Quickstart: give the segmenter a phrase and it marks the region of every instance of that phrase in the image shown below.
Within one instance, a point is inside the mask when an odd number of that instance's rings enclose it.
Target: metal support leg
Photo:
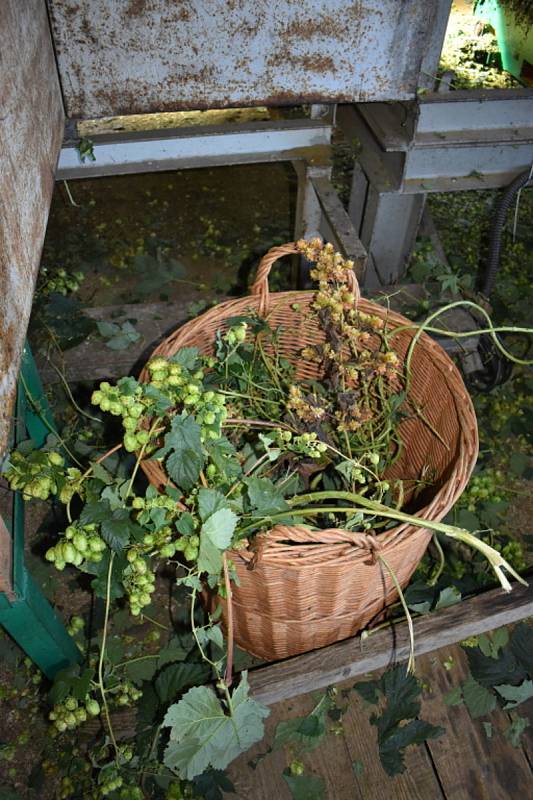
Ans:
[[[304,161],[292,161],[293,167],[297,175],[298,183],[295,219],[295,240],[302,238],[310,238],[320,235],[320,230],[322,215],[321,207],[312,183],[312,177],[330,177],[331,167],[312,167]]]
[[[2,551],[0,562],[0,622],[16,642],[49,678],[53,678],[57,671],[67,666],[81,661],[81,654],[58,616],[40,590],[33,581],[24,563],[24,503],[19,492],[15,492],[13,499],[12,528],[11,536],[0,517],[0,547]],[[43,392],[40,380],[29,346],[25,346],[21,370],[21,378],[17,398],[15,437],[16,442],[24,438],[26,430],[39,447],[44,444],[48,435],[55,427],[51,412]]]
[[[311,167],[305,160],[292,161],[297,177],[298,185],[297,192],[295,218],[295,241],[301,238],[311,239],[320,235],[320,231],[322,215],[321,207],[312,184],[312,177],[317,175],[330,177],[331,167]],[[298,284],[300,288],[307,288],[309,284],[309,276],[310,264],[302,257],[298,266]]]
[[[368,191],[360,234],[361,240],[368,252],[368,263],[363,284],[365,288],[370,289],[396,282],[404,273],[414,244],[425,202],[425,194],[405,195],[395,192],[379,192],[370,184]]]
[[[348,210],[348,214],[357,233],[360,235],[367,198],[369,182],[360,164],[356,161],[353,168],[350,196]]]

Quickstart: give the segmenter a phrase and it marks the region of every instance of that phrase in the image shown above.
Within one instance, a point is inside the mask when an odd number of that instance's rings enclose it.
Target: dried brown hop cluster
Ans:
[[[344,259],[341,254],[335,251],[333,245],[329,244],[324,244],[319,238],[315,238],[309,241],[300,240],[296,243],[296,247],[307,260],[316,264],[316,266],[310,273],[311,277],[318,282],[329,282],[334,281],[338,283],[346,283],[348,280],[348,273],[353,270],[354,264],[352,261]]]
[[[308,242],[301,239],[297,244],[300,253],[316,265],[309,273],[318,283],[318,289],[311,306],[326,337],[322,344],[304,347],[302,357],[321,365],[325,384],[332,390],[326,395],[316,396],[313,392],[307,393],[296,387],[292,386],[287,408],[300,422],[326,433],[326,426],[350,433],[358,431],[367,423],[373,426],[383,415],[383,402],[391,393],[390,379],[397,374],[400,362],[398,355],[388,346],[385,320],[380,317],[366,313],[358,309],[355,296],[349,283],[354,263],[342,257],[331,244],[324,244],[317,238]]]

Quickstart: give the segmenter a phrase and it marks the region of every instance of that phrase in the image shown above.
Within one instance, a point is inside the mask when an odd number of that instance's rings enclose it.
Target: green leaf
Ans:
[[[325,786],[322,779],[317,777],[302,775],[299,776],[284,772],[282,775],[289,789],[293,800],[325,800]]]
[[[200,533],[200,547],[198,561],[198,569],[202,572],[219,575],[222,565],[222,551],[229,547],[238,519],[235,513],[229,509],[223,508],[212,514],[203,524]]]
[[[499,650],[506,646],[509,641],[509,632],[506,627],[502,627],[493,632],[492,637],[492,643],[494,656],[497,657]]]
[[[492,643],[489,637],[485,634],[478,635],[478,646],[483,655],[487,657],[493,658],[497,658],[497,652],[495,655],[493,648]]]
[[[462,694],[462,690],[460,686],[455,687],[443,696],[443,700],[446,705],[455,706],[461,704],[463,701]]]
[[[201,488],[198,493],[198,512],[203,522],[215,512],[223,508],[228,508],[228,504],[224,495],[220,492],[214,489],[209,489]]]
[[[230,546],[238,519],[237,515],[228,508],[222,508],[210,515],[208,519],[203,523],[200,533],[201,540],[204,536],[208,538],[220,549],[223,550]]]
[[[168,643],[159,653],[159,657],[158,666],[162,666],[166,664],[185,660],[195,645],[195,641],[191,632],[180,634],[172,637]]]
[[[185,576],[176,579],[177,586],[184,586],[195,589],[197,592],[201,592],[203,588],[203,584],[198,575],[194,574],[189,575]],[[217,556],[212,556],[215,558]],[[222,563],[219,569],[220,570]]]
[[[419,715],[421,687],[415,677],[407,671],[404,665],[400,665],[386,671],[377,683],[379,690],[385,697],[387,703],[380,716],[373,714],[370,719],[371,723],[377,727],[380,759],[387,774],[394,775],[403,772],[405,768],[403,749],[412,744],[419,744],[429,738],[440,736],[445,730],[418,719],[410,719]],[[365,689],[374,703],[378,700],[371,681]],[[412,721],[405,723],[404,721],[409,719]]]
[[[57,673],[54,679],[54,683],[48,695],[49,700],[52,705],[63,702],[66,697],[71,695],[79,701],[84,699],[89,690],[90,682],[94,672],[90,669],[86,669],[80,672],[79,664],[65,668]]]
[[[193,534],[195,529],[194,520],[193,516],[188,512],[184,512],[178,520],[176,524],[176,528],[181,535],[189,536]]]
[[[114,511],[111,518],[107,519],[101,523],[101,536],[111,549],[117,553],[122,551],[130,541],[131,526],[132,526],[128,509],[120,508]]]
[[[219,575],[223,565],[222,552],[208,537],[201,539],[198,558],[197,562],[199,571],[208,573],[217,576]],[[185,578],[182,582],[186,586]],[[197,578],[197,576],[189,576],[192,578]]]
[[[530,724],[529,719],[519,716],[514,719],[512,723],[505,732],[506,737],[513,747],[519,748],[521,744],[521,737],[525,730]]]
[[[406,588],[405,595],[405,599],[409,608],[418,613],[428,613],[432,608],[436,592],[435,588],[421,581],[415,581]]]
[[[171,430],[165,435],[165,449],[172,451],[166,461],[167,471],[172,480],[184,491],[189,491],[197,481],[204,462],[204,456],[202,448],[200,427],[191,416],[183,417],[174,417],[171,426]]]
[[[208,639],[219,651],[224,652],[224,642],[222,630],[219,625],[214,625],[206,629],[207,633]]]
[[[523,669],[529,674],[529,677],[533,678],[533,627],[524,622],[522,622],[514,628],[511,634],[510,643],[510,647],[514,656]]]
[[[509,462],[509,466],[512,473],[517,477],[521,477],[529,465],[530,463],[530,458],[525,453],[515,452],[510,457]]]
[[[122,637],[118,636],[111,636],[107,638],[106,648],[106,652],[105,654],[108,661],[111,665],[115,665],[124,660],[125,646]]]
[[[415,719],[404,725],[395,727],[393,731],[380,742],[379,748],[380,758],[383,766],[388,775],[392,776],[402,773],[405,769],[403,750],[410,745],[421,744],[428,739],[437,738],[445,733],[445,729],[439,726],[435,726],[423,720]]]
[[[358,692],[365,701],[372,704],[377,704],[379,700],[378,692],[380,687],[379,681],[374,681],[370,681],[354,683],[353,689]]]
[[[251,477],[244,480],[247,487],[247,491],[251,506],[256,516],[268,516],[282,512],[290,509],[281,492],[270,480],[266,478]]]
[[[109,348],[115,350],[121,350],[125,349],[135,342],[140,339],[140,335],[130,321],[126,320],[122,324],[104,321],[97,321],[97,327],[101,336],[106,339],[105,345]]]
[[[516,684],[522,682],[527,676],[526,672],[509,648],[501,649],[496,658],[485,656],[479,648],[465,648],[472,676],[483,686],[490,688],[496,685],[509,684]]]
[[[80,515],[80,522],[82,525],[95,524],[99,524],[111,516],[111,508],[109,502],[106,500],[99,500],[101,501],[86,504],[83,509]]]
[[[137,389],[140,385],[138,381],[134,378],[130,376],[127,376],[122,378],[117,381],[117,385],[119,388],[121,394],[127,396],[131,396],[135,395]]]
[[[93,476],[107,485],[113,483],[113,478],[103,465],[95,462],[92,466],[92,472]]]
[[[230,781],[225,772],[218,770],[209,770],[193,779],[193,784],[196,794],[207,800],[224,800],[224,793],[235,793],[235,788],[232,782]]]
[[[290,742],[298,744],[303,750],[313,750],[320,744],[324,737],[326,730],[323,716],[314,714],[289,720],[282,721],[277,725],[272,746],[274,750],[281,748]]]
[[[178,364],[184,368],[191,372],[195,371],[199,353],[198,347],[183,347],[178,350],[169,360],[174,363]]]
[[[170,740],[164,755],[164,764],[181,777],[190,780],[204,772],[207,768],[223,769],[234,759],[262,738],[264,734],[264,720],[271,712],[248,696],[247,674],[243,672],[239,686],[234,690],[231,700],[231,710],[224,707],[212,688],[204,686],[190,689],[178,703],[171,706],[166,714],[163,725],[170,728]]]
[[[523,702],[533,697],[533,680],[526,680],[518,686],[504,685],[496,686],[495,689],[505,700],[509,701],[504,705],[504,709],[511,709]]]
[[[434,610],[444,609],[453,605],[461,601],[461,593],[455,586],[448,586],[441,590]]]
[[[437,276],[437,280],[441,283],[441,292],[444,292],[448,290],[453,294],[457,294],[459,291],[459,281],[458,276],[453,273],[448,273]]]
[[[421,693],[421,689],[415,676],[407,672],[404,665],[400,665],[385,672],[379,682],[380,688],[386,699],[387,703],[381,717],[372,724],[377,724],[379,736],[385,736],[388,730],[395,726],[401,720],[417,716],[420,710],[420,702],[418,698]]]
[[[142,660],[129,663],[124,667],[124,671],[129,680],[133,681],[134,683],[139,684],[145,681],[150,681],[156,673],[158,666],[158,659],[157,658],[146,658]]]
[[[362,775],[364,772],[364,766],[363,762],[359,761],[353,761],[352,764],[352,769],[355,775]]]
[[[154,409],[155,413],[159,415],[163,413],[173,406],[173,401],[159,389],[150,385],[143,385],[143,394],[149,399],[155,401]],[[152,457],[157,458],[161,457],[158,453],[162,452],[159,451]],[[165,448],[163,452],[166,452]]]
[[[110,551],[105,551],[102,559],[98,562],[86,562],[81,566],[82,571],[95,576],[91,583],[91,587],[97,596],[105,599],[107,591],[107,581],[110,555]],[[127,561],[122,554],[115,556],[111,573],[110,594],[111,599],[115,599],[123,596],[124,592],[122,581],[122,574],[127,565]]]
[[[464,700],[471,717],[475,719],[491,712],[496,708],[496,698],[493,693],[479,683],[470,675],[462,687]]]
[[[177,695],[185,688],[205,682],[208,678],[210,673],[209,665],[205,664],[184,662],[175,664],[169,664],[164,667],[156,678],[155,687],[157,693],[160,700],[164,704],[176,699]]]
[[[456,514],[455,520],[454,524],[467,530],[473,532],[480,528],[480,521],[476,514],[466,509],[459,509]]]
[[[225,438],[221,438],[217,440],[209,440],[204,444],[211,460],[221,474],[230,482],[234,480],[242,474],[242,469],[236,455],[236,451],[232,444]]]

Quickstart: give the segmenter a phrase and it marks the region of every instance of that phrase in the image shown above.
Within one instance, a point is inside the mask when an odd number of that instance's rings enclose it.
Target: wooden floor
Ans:
[[[338,736],[331,732],[316,750],[302,756],[307,775],[321,776],[326,788],[326,800],[524,800],[533,797],[533,703],[519,706],[518,713],[530,719],[530,726],[524,733],[520,747],[514,748],[504,735],[511,722],[509,714],[499,708],[482,719],[473,720],[464,705],[450,706],[443,703],[442,696],[464,681],[468,675],[466,658],[461,646],[454,645],[421,657],[417,662],[417,675],[427,687],[423,694],[421,718],[446,729],[446,735],[407,750],[405,774],[390,779],[382,769],[377,752],[376,728],[368,721],[374,706],[367,705],[357,692],[350,691],[348,709],[342,719],[343,732]],[[277,722],[308,714],[317,702],[310,694],[273,705],[266,723],[266,738],[234,763],[229,770],[237,795],[225,795],[236,800],[290,800],[291,796],[282,774],[294,756],[290,751],[279,750],[270,753],[253,769],[248,762],[269,749]],[[482,721],[492,722],[492,738],[487,738]],[[351,688],[357,679],[353,679],[338,688]]]

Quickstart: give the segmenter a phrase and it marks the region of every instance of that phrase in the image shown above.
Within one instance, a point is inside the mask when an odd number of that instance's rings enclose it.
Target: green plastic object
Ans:
[[[494,28],[501,55],[503,69],[521,81],[525,76],[525,67],[527,62],[530,72],[533,65],[533,26],[518,23],[512,10],[502,0],[478,0],[475,7],[475,14],[480,20],[485,21]]]
[[[48,678],[53,678],[59,670],[81,661],[81,653],[51,605],[31,578],[24,561],[24,502],[19,492],[15,492],[11,528],[13,545],[12,558],[12,575],[13,597],[0,592],[0,623],[17,643]],[[30,348],[26,345],[22,360],[16,407],[15,444],[28,436],[40,447],[44,444],[48,435],[55,430],[55,425]]]

